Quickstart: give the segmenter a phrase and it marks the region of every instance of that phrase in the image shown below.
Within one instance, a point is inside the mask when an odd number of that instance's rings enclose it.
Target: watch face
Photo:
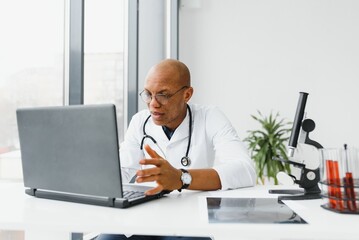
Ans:
[[[183,173],[182,178],[183,183],[186,184],[190,184],[192,179],[190,174],[188,173]]]

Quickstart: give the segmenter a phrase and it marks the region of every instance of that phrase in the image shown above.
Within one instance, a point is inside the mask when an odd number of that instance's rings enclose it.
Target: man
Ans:
[[[197,190],[207,190],[230,189],[253,186],[256,178],[253,163],[229,121],[217,108],[192,104],[188,104],[194,91],[191,86],[190,73],[186,65],[176,60],[168,59],[162,61],[150,69],[146,79],[144,89],[140,94],[141,98],[147,103],[148,109],[137,113],[132,119],[126,134],[125,139],[120,148],[120,155],[123,178],[128,181],[135,178],[138,183],[154,182],[155,186],[145,193],[149,195],[165,190],[180,190],[184,189]]]

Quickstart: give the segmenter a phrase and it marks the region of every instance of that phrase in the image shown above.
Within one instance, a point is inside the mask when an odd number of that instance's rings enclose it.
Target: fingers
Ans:
[[[165,160],[161,159],[155,158],[157,159],[143,159],[138,162],[142,165],[154,165],[159,167],[160,166],[165,162],[163,161]]]
[[[147,182],[152,182],[156,181],[158,185],[156,187],[149,190],[144,193],[147,195],[151,195],[156,194],[160,192],[164,189],[162,184],[161,184],[159,180],[159,176],[157,173],[161,172],[159,168],[151,168],[153,169],[139,170],[137,173],[138,178],[137,176],[136,182],[140,183]],[[153,175],[150,174],[155,174]]]
[[[152,149],[147,143],[144,147],[147,153],[153,158],[162,158],[161,156],[157,154],[157,152]]]
[[[139,170],[137,172],[137,177],[136,181],[139,183],[150,182],[156,182],[157,186],[147,191],[146,190],[146,195],[152,195],[160,192],[166,188],[172,188],[166,183],[171,182],[170,180],[173,174],[171,174],[171,165],[162,157],[154,150],[150,146],[146,144],[144,148],[151,158],[149,159],[143,159],[138,162],[142,165],[152,165],[156,166],[156,167]]]
[[[154,175],[159,175],[161,172],[160,168],[151,168],[147,169],[139,170],[136,172],[136,174],[138,177],[142,177]]]
[[[162,186],[160,185],[156,186],[156,187],[146,191],[145,194],[148,195],[153,195],[158,193],[162,191],[163,190],[164,190]]]
[[[136,180],[137,183],[149,182],[153,182],[158,180],[158,176],[152,175],[152,176],[140,177],[139,176]]]

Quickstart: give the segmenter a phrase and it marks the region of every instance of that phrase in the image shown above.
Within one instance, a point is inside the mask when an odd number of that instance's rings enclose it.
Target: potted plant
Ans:
[[[255,161],[257,176],[257,184],[260,179],[262,185],[263,183],[264,185],[266,176],[270,182],[271,177],[274,181],[274,184],[278,185],[278,181],[276,175],[280,170],[290,174],[290,168],[289,164],[274,160],[272,158],[279,158],[288,160],[286,148],[286,142],[288,141],[291,128],[287,128],[292,124],[282,119],[281,120],[278,112],[275,116],[271,112],[269,116],[263,116],[259,110],[258,112],[258,116],[252,115],[250,116],[261,124],[260,129],[256,130],[248,130],[249,135],[243,140],[248,143],[252,159]]]

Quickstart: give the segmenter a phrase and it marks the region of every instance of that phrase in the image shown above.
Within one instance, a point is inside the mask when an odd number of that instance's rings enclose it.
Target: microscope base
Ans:
[[[303,200],[314,199],[318,199],[322,198],[321,193],[307,193],[309,192],[301,194],[294,195],[290,195],[286,196],[287,195],[278,196],[278,201],[287,200]]]
[[[273,189],[269,190],[269,193],[274,194],[304,194],[304,190],[295,190],[287,189],[283,190],[282,188],[282,190],[276,189]]]

